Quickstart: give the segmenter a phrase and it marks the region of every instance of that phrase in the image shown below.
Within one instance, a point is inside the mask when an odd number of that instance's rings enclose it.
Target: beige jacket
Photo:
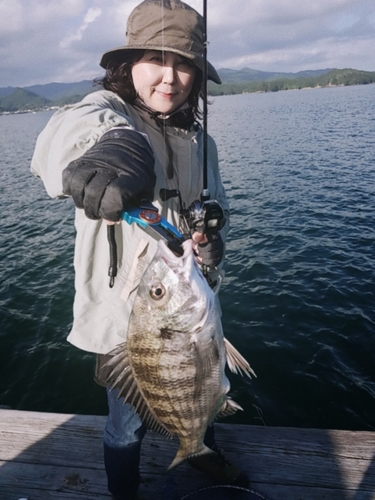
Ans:
[[[161,188],[180,189],[183,202],[187,206],[200,197],[202,186],[202,131],[190,132],[166,126],[167,140],[163,136],[162,129],[148,116],[140,116],[137,111],[112,92],[99,91],[86,96],[80,103],[56,112],[38,138],[30,170],[43,181],[47,192],[52,198],[62,197],[62,171],[73,160],[79,157],[96,143],[103,134],[114,127],[129,127],[147,135],[156,157],[155,168],[157,181],[153,203],[167,220],[178,228],[179,224],[179,201],[173,198],[165,202],[160,201],[159,192]],[[119,268],[114,287],[110,289],[108,276],[109,258],[109,248],[107,238],[107,227],[104,222],[87,219],[82,209],[76,209],[76,238],[74,264],[75,268],[75,281],[74,322],[67,341],[86,351],[105,354],[125,340],[131,311],[141,276],[156,251],[156,242],[135,224],[129,225],[125,222],[116,227],[116,236]],[[228,205],[219,172],[216,145],[210,137],[208,143],[208,180],[211,197],[219,202],[228,216]],[[173,167],[173,178],[168,179],[166,172],[168,163],[168,151],[172,153]],[[222,233],[224,241],[228,228],[227,223]]]

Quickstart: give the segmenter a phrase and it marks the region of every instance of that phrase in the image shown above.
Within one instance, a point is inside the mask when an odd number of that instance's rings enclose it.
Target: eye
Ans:
[[[192,69],[194,67],[192,63],[189,62],[191,61],[186,60],[182,60],[180,61],[176,64],[180,67],[188,69]]]
[[[162,299],[165,296],[166,292],[164,285],[160,284],[159,284],[152,286],[152,287],[149,292],[152,299],[157,301],[158,300]]]
[[[164,57],[162,53],[157,51],[147,51],[144,57],[146,61],[155,63],[162,64],[164,63]]]

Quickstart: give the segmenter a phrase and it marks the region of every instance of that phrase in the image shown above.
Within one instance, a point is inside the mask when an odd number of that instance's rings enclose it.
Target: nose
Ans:
[[[174,83],[176,78],[175,71],[175,69],[173,65],[166,65],[164,66],[163,67],[163,83],[167,84],[171,84],[170,85]]]

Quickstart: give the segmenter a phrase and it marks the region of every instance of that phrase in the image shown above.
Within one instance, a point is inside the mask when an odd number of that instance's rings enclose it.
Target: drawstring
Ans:
[[[167,175],[168,179],[172,179],[174,174],[173,161],[173,153],[167,134],[166,127],[166,123],[160,120],[156,120],[156,122],[162,129],[164,140],[166,146],[167,152],[166,150],[168,163],[167,164]]]
[[[150,117],[154,120],[161,130],[166,148],[167,162],[167,175],[168,179],[173,179],[174,174],[173,151],[168,137],[167,126],[181,128],[185,130],[190,130],[192,126],[191,120],[189,116],[189,109],[182,109],[168,117],[163,117],[161,113],[155,112],[150,113]]]
[[[107,236],[109,244],[110,262],[109,271],[108,269],[108,274],[110,278],[109,287],[113,288],[116,275],[117,275],[117,249],[115,237],[115,225],[107,225]]]

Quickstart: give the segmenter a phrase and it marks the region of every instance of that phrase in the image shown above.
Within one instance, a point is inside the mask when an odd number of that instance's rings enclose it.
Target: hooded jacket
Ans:
[[[157,178],[153,203],[170,223],[179,228],[179,201],[176,197],[162,202],[159,195],[160,188],[179,189],[185,207],[200,198],[203,184],[203,135],[200,128],[190,131],[170,126],[160,126],[147,112],[127,104],[115,93],[108,91],[99,91],[90,94],[74,106],[61,109],[54,114],[38,138],[31,165],[32,173],[41,178],[50,197],[55,198],[65,197],[62,190],[62,172],[70,162],[78,158],[96,143],[103,134],[116,127],[128,127],[143,134],[148,138],[155,155],[155,172]],[[125,222],[115,226],[118,260],[118,273],[113,288],[109,287],[108,269],[109,265],[109,249],[107,237],[107,226],[105,222],[88,219],[82,209],[76,209],[75,221],[76,235],[74,263],[75,279],[74,321],[67,340],[80,349],[95,353],[106,354],[126,339],[129,320],[141,276],[156,252],[157,242],[135,224],[130,225]],[[213,139],[208,137],[208,185],[211,197],[220,203],[228,221],[229,209],[218,167],[217,149]],[[228,222],[221,232],[224,241],[229,226]]]

